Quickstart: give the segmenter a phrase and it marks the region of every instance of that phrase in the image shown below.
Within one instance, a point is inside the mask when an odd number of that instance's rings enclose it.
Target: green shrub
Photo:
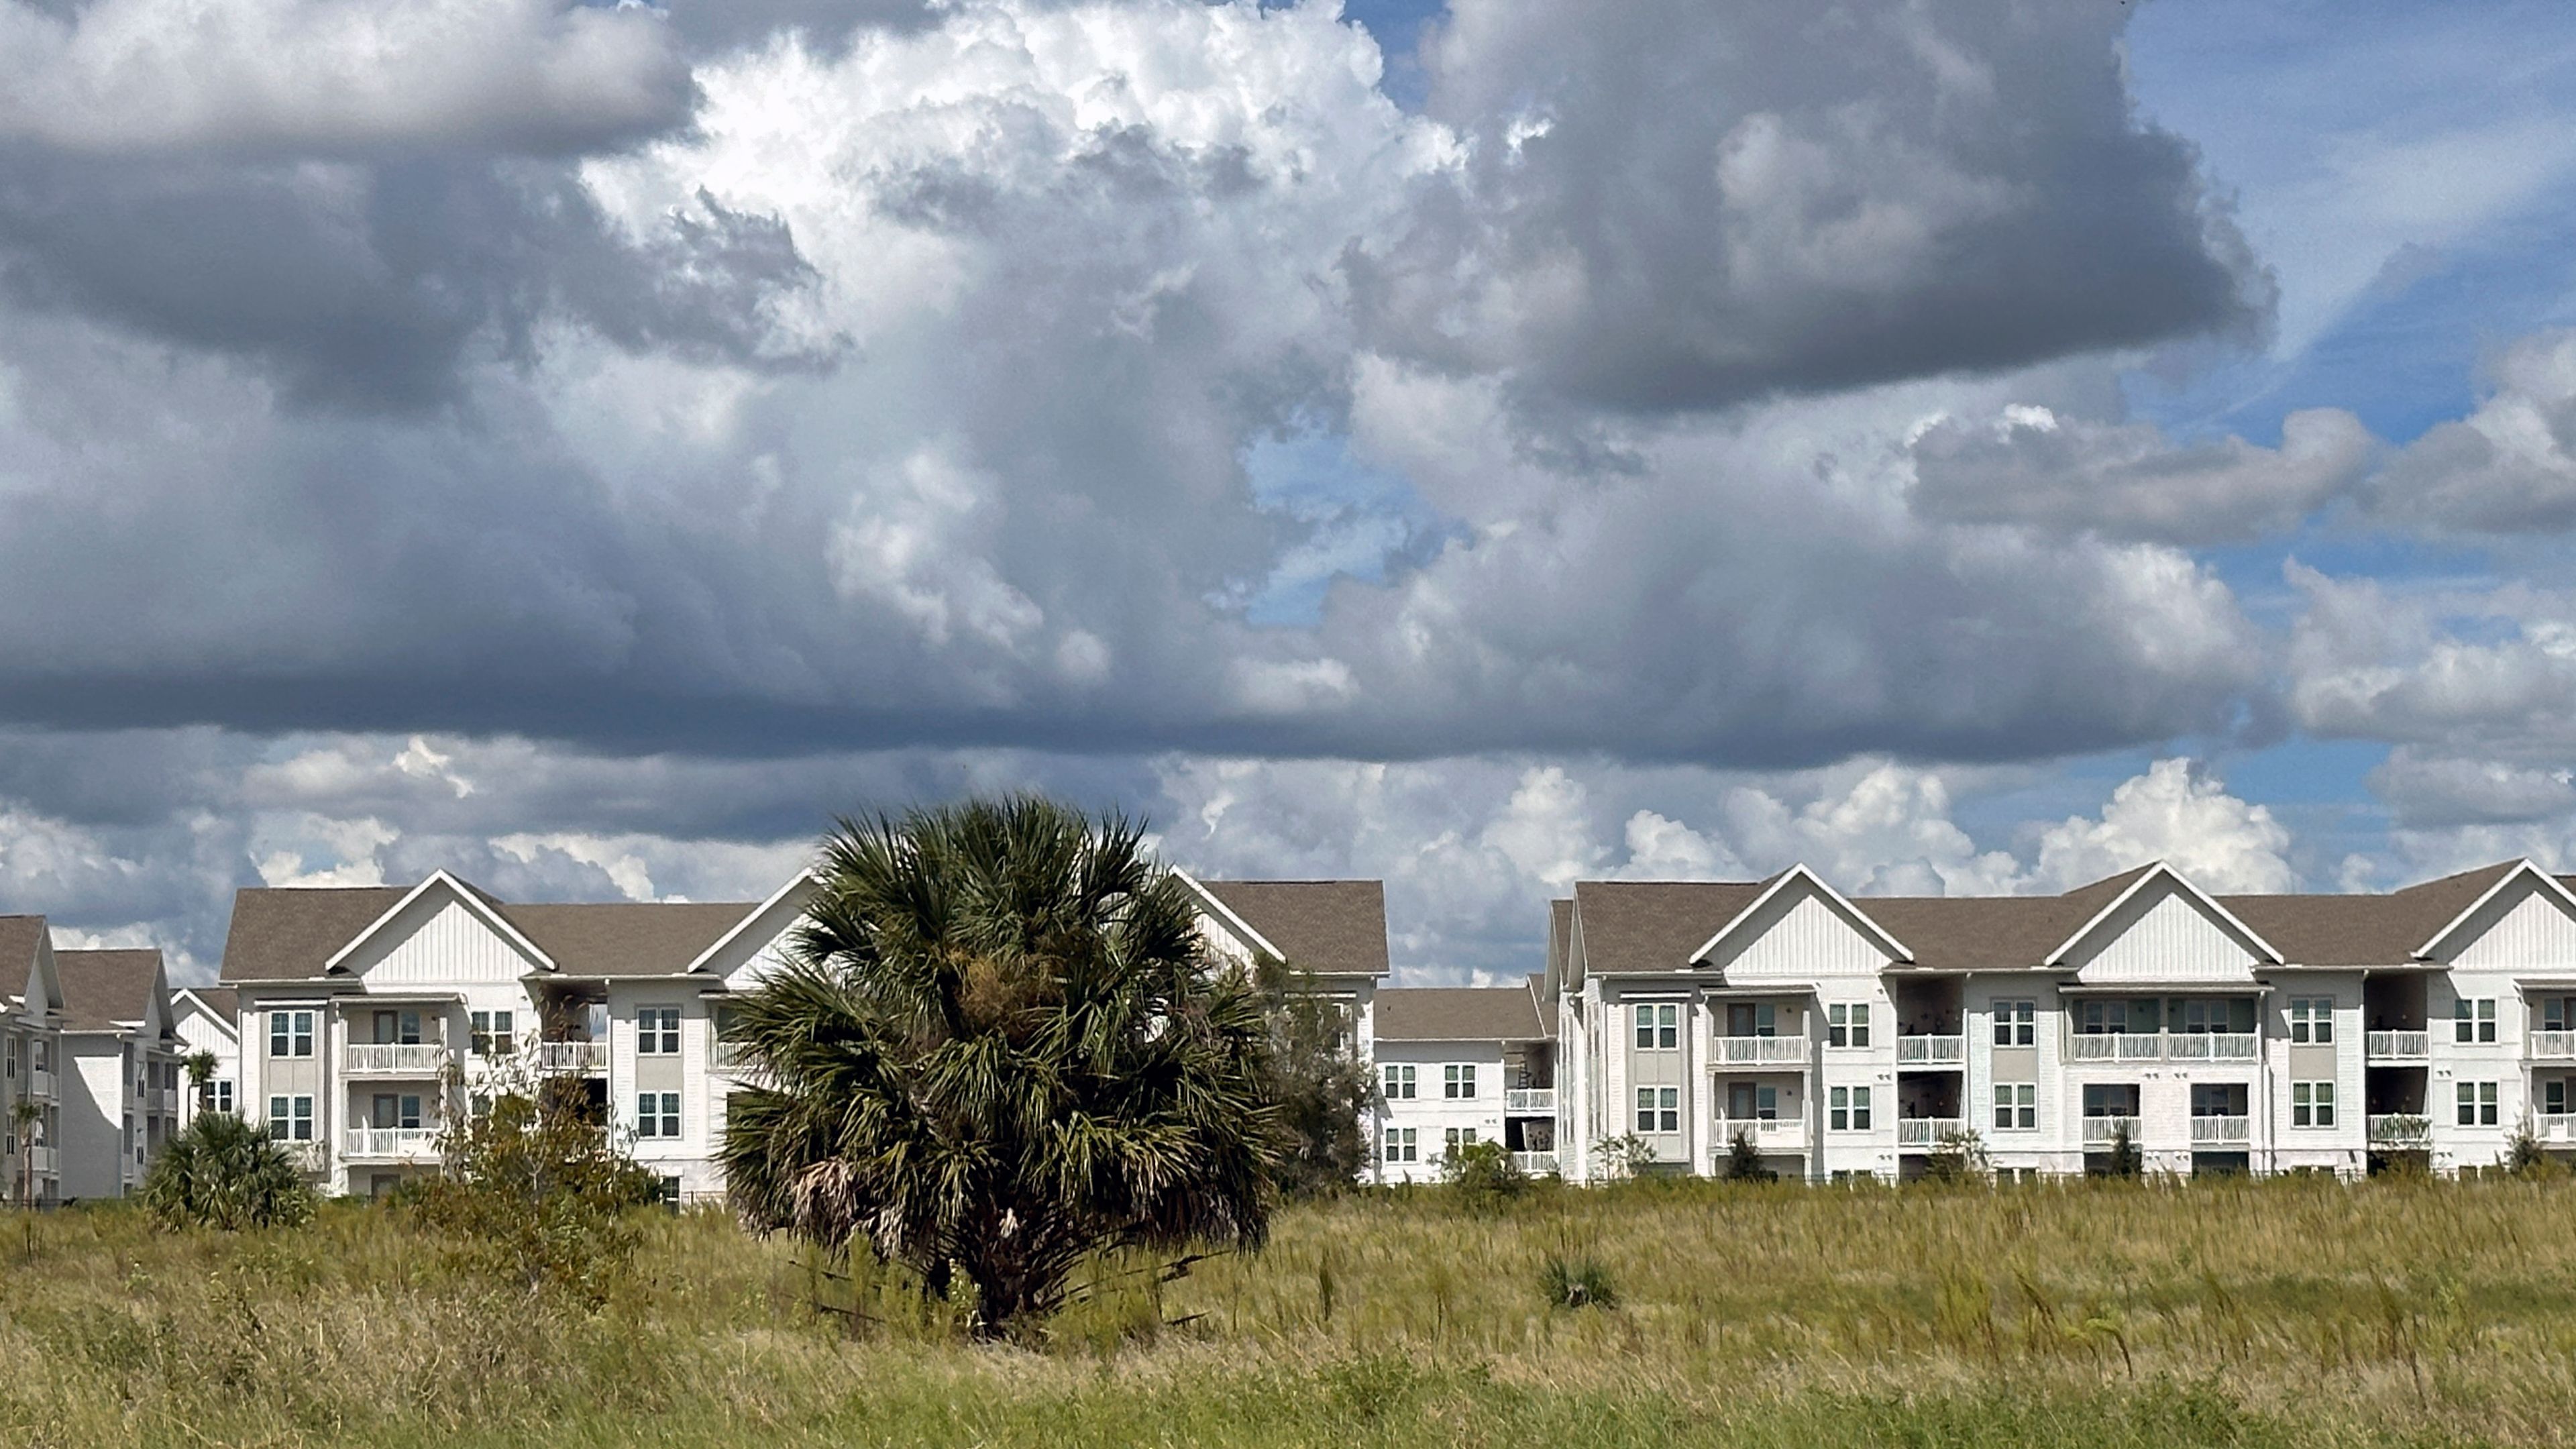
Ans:
[[[1552,1309],[1616,1308],[1618,1300],[1615,1286],[1607,1271],[1599,1262],[1587,1256],[1573,1261],[1551,1253],[1544,1261],[1540,1275],[1541,1294]]]
[[[1523,1197],[1530,1189],[1530,1180],[1500,1141],[1462,1143],[1448,1151],[1440,1166],[1441,1179],[1459,1202],[1472,1211],[1491,1211]]]
[[[204,1113],[167,1143],[148,1171],[142,1190],[142,1202],[156,1224],[168,1229],[201,1226],[230,1230],[299,1225],[314,1212],[315,1195],[286,1149],[261,1128],[232,1113]]]

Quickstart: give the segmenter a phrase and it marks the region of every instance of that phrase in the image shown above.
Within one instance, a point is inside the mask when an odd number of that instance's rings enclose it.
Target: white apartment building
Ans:
[[[2512,861],[2379,895],[2212,896],[2160,863],[2048,898],[1847,898],[1802,865],[1761,882],[1582,882],[1552,909],[1546,993],[1558,1017],[1557,1145],[1567,1177],[1600,1177],[1603,1143],[1634,1134],[1663,1172],[1719,1173],[1739,1135],[1777,1172],[1812,1181],[1915,1176],[1942,1137],[1973,1128],[1999,1172],[2061,1175],[2101,1169],[2124,1128],[2151,1172],[2362,1172],[2409,1155],[2444,1173],[2494,1165],[2522,1127],[2557,1154],[2576,1147],[2576,892],[2529,861]]]
[[[725,1050],[727,1001],[776,964],[781,940],[801,915],[814,883],[802,873],[760,903],[512,904],[441,871],[412,887],[246,889],[237,894],[222,967],[223,985],[238,994],[240,1105],[293,1147],[327,1191],[372,1196],[439,1163],[438,1135],[452,1113],[471,1110],[479,1082],[517,1072],[578,1075],[615,1136],[680,1199],[716,1197],[723,1189],[713,1154],[721,1140],[726,1097],[738,1081]]]
[[[139,1189],[149,1163],[176,1129],[180,1111],[179,1047],[161,952],[156,949],[62,950],[54,953],[66,1014],[60,1033],[63,1090],[59,1101],[60,1196],[75,1201],[126,1196]]]
[[[12,1203],[50,1204],[60,1200],[62,1067],[60,1034],[67,1012],[47,922],[41,915],[0,915],[0,991],[16,990],[0,1000],[0,1059],[6,1062],[0,1077],[0,1170],[6,1170],[5,1197]],[[30,1109],[22,1125],[21,1103]]]
[[[186,1061],[201,1051],[213,1057],[215,1066],[206,1083],[202,1109],[228,1113],[240,1111],[240,1040],[237,993],[229,987],[200,986],[181,988],[171,995],[172,1010],[180,1043],[182,1097],[179,1124],[183,1131],[201,1109],[198,1093],[186,1074]]]
[[[1318,992],[1342,1005],[1348,1014],[1353,1049],[1362,1063],[1371,1060],[1376,1032],[1376,1000],[1390,968],[1383,885],[1375,880],[1201,880],[1182,870],[1174,874],[1200,899],[1200,931],[1218,958],[1248,966],[1263,962],[1283,963],[1305,974]]]
[[[1541,1007],[1542,977],[1534,976],[1521,985],[1495,988],[1381,988],[1376,994],[1374,1053],[1378,1093],[1372,1133],[1379,1182],[1404,1183],[1438,1180],[1446,1154],[1466,1143],[1501,1142],[1524,1171],[1542,1175],[1556,1171],[1552,1033]]]

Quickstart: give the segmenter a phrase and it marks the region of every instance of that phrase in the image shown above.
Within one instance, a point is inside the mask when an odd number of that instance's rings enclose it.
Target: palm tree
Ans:
[[[203,1048],[189,1054],[183,1061],[192,1089],[198,1112],[211,1111],[211,1079],[218,1065],[218,1059],[212,1051]]]
[[[1257,990],[1240,972],[1212,967],[1186,889],[1143,849],[1140,826],[1027,796],[841,823],[823,847],[820,888],[781,968],[737,1007],[738,1042],[761,1087],[733,1096],[721,1155],[735,1206],[756,1227],[788,1230],[835,1253],[859,1246],[913,1271],[932,1292],[972,1291],[978,1333],[1025,1333],[1064,1301],[1070,1271],[1104,1248],[1259,1243],[1265,1236],[1281,1142],[1276,1113],[1261,1091],[1268,1032]]]
[[[146,1208],[163,1227],[211,1226],[227,1230],[299,1224],[311,1216],[315,1195],[284,1146],[270,1139],[265,1128],[232,1113],[204,1113],[169,1141],[148,1171],[141,1194]]]
[[[42,1115],[42,1108],[28,1097],[21,1096],[11,1104],[10,1118],[19,1145],[20,1179],[20,1206],[30,1206],[33,1202],[33,1130]]]

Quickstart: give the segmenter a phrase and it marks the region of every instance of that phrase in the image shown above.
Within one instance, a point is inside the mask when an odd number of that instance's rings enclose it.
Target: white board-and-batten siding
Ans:
[[[459,984],[513,981],[544,965],[501,934],[453,893],[441,891],[422,896],[343,964],[350,973],[363,976],[371,988],[410,985],[451,988]]]
[[[1782,892],[1740,925],[1708,955],[1707,964],[1722,970],[1728,986],[1768,982],[1802,983],[1818,976],[1876,976],[1894,959],[1829,899],[1809,888]]]
[[[2142,892],[2092,931],[2067,958],[2085,985],[2127,982],[2251,982],[2257,959],[2255,952],[2207,908],[2179,887],[2168,885]]]
[[[2449,962],[2455,969],[2525,974],[2551,970],[2576,971],[2576,921],[2560,898],[2527,873],[2478,910],[2444,945],[2451,951]]]

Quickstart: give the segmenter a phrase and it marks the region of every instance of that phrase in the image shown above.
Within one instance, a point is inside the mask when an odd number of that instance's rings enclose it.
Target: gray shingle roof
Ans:
[[[238,1022],[238,992],[233,988],[210,986],[192,986],[184,988],[204,1002],[207,1008],[228,1022]]]
[[[1324,974],[1386,975],[1390,968],[1383,885],[1375,880],[1202,881],[1203,888],[1279,948],[1293,968]]]
[[[1375,993],[1374,1039],[1382,1042],[1460,1040],[1493,1041],[1536,1041],[1548,1036],[1531,992],[1525,985],[1485,988],[1383,988]]]
[[[43,915],[0,915],[0,999],[6,999],[24,991],[35,964],[37,948],[47,939],[48,925]]]
[[[1770,882],[1582,882],[1575,884],[1575,913],[1579,918],[1586,969],[1601,973],[1689,970],[1689,956],[1761,894]]]
[[[755,903],[685,903],[503,904],[471,885],[467,886],[572,976],[676,974],[755,908]],[[238,891],[221,971],[224,983],[319,979],[327,961],[410,892],[406,886],[330,888],[254,888]]]
[[[146,1018],[156,983],[162,978],[162,954],[158,949],[58,950],[54,953],[65,1003],[67,1031],[109,1031]]]

